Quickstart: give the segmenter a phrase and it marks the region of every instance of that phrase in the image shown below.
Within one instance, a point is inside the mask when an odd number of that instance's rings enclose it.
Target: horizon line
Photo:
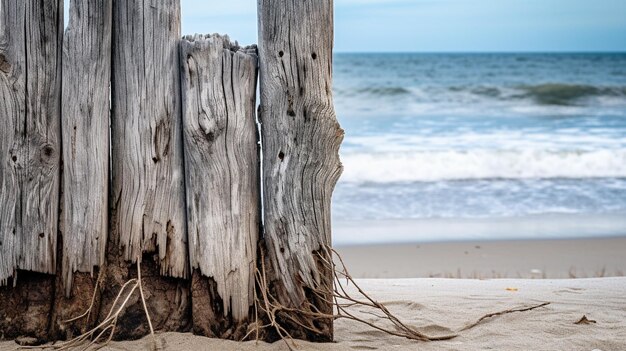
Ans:
[[[563,51],[552,51],[532,50],[522,51],[524,50],[516,51],[492,51],[488,50],[482,51],[454,51],[450,50],[434,51],[353,51],[335,50],[333,54],[626,54],[626,50],[599,50],[591,51],[593,50]]]

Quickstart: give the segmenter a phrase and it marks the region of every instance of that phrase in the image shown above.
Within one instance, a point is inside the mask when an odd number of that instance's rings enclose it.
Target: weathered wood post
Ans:
[[[180,0],[114,0],[113,5],[113,36],[111,93],[112,193],[112,213],[110,237],[107,250],[107,279],[101,316],[106,313],[120,285],[137,272],[129,264],[142,260],[144,285],[149,294],[147,301],[155,328],[172,331],[185,329],[189,324],[189,285],[187,281],[173,278],[188,278],[189,271],[185,207],[178,42],[180,38]],[[147,331],[146,323],[135,323],[145,320],[140,302],[133,300],[118,326],[120,338],[144,335]]]
[[[343,138],[343,131],[337,122],[333,106],[332,89],[333,0],[304,1],[300,0],[259,0],[260,118],[262,124],[264,211],[264,237],[271,266],[271,291],[283,305],[300,310],[318,310],[325,313],[332,313],[332,303],[328,295],[320,299],[311,289],[332,290],[332,273],[327,266],[320,264],[318,255],[326,256],[325,246],[331,244],[330,209],[332,192],[342,170],[338,155],[339,146]],[[314,327],[309,330],[284,319],[291,336],[320,341],[332,339],[332,319],[311,320],[294,312],[293,319],[306,320]]]
[[[41,2],[18,0],[2,0],[0,4],[0,130],[0,286],[10,283],[13,287],[0,287],[0,310],[4,312],[0,321],[0,334],[10,338],[18,333],[43,338],[47,332],[54,287],[54,277],[28,272],[55,273],[56,263],[60,165],[60,107],[61,47],[63,32],[63,0],[53,0]]]
[[[193,270],[192,283],[192,308],[194,333],[203,335],[240,340],[246,334],[254,295],[254,281],[260,222],[258,151],[255,115],[257,64],[256,46],[240,48],[226,36],[212,35],[186,36],[181,43],[181,77],[183,108],[183,121],[190,263]]]
[[[72,326],[62,322],[83,313],[90,305],[99,267],[104,265],[106,241],[108,237],[109,143],[109,125],[111,58],[112,0],[71,0],[69,24],[64,34],[63,47],[62,97],[61,97],[63,149],[62,252],[62,267],[57,278],[52,330],[57,338],[85,331],[91,322],[82,320]],[[76,330],[63,332],[68,326]],[[98,317],[96,312],[91,317]]]

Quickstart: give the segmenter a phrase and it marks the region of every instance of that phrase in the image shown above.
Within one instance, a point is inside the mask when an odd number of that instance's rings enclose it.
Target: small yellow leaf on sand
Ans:
[[[518,288],[513,288],[510,287],[506,288],[506,291],[510,291],[513,292],[518,291]]]

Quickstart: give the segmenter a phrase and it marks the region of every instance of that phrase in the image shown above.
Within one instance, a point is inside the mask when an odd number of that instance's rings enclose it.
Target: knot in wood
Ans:
[[[50,144],[44,144],[41,148],[40,153],[42,161],[48,161],[53,159],[54,157],[55,151],[54,147]]]
[[[0,71],[7,73],[9,73],[9,72],[11,68],[11,64],[8,62],[3,54],[0,54]]]

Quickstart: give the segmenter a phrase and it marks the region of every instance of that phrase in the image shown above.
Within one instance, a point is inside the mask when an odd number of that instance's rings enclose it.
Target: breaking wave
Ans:
[[[344,169],[341,181],[361,183],[369,182],[380,183],[475,179],[506,179],[593,178],[608,177],[619,178],[626,177],[626,149],[582,150],[500,150],[480,149],[464,151],[458,150],[362,153],[348,153],[341,156]]]
[[[544,83],[533,85],[499,86],[480,85],[476,86],[458,86],[438,87],[434,86],[416,87],[394,86],[376,86],[362,87],[349,90],[342,88],[336,88],[335,92],[338,96],[371,98],[380,97],[392,98],[407,97],[420,101],[452,101],[467,102],[472,97],[483,99],[501,101],[516,101],[527,99],[539,105],[546,105],[569,106],[583,103],[586,98],[626,98],[626,86],[599,86],[580,84],[556,83]]]
[[[573,84],[551,83],[545,84],[520,86],[519,89],[525,92],[523,96],[532,98],[536,103],[544,105],[570,105],[581,99],[592,97],[606,96],[607,97],[626,97],[626,87],[601,87],[590,85]]]

